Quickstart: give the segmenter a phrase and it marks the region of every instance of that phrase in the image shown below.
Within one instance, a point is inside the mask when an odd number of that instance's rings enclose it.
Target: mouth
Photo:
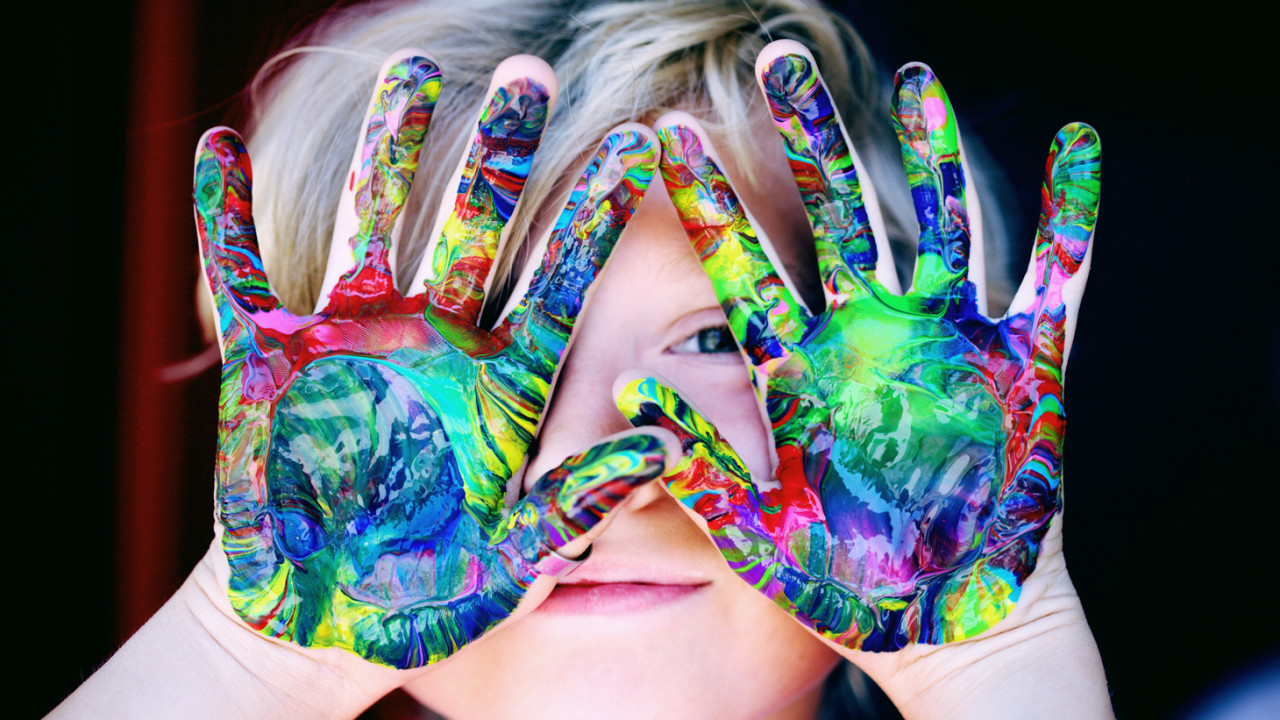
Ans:
[[[682,602],[700,593],[711,585],[711,580],[701,573],[678,564],[654,564],[651,560],[622,556],[594,555],[582,565],[560,579],[548,597],[535,612],[566,615],[618,615],[645,612]]]
[[[614,582],[569,582],[561,581],[537,609],[538,613],[569,615],[609,615],[639,613],[680,602],[700,592],[709,586],[710,582],[690,583],[659,583],[622,581]]]

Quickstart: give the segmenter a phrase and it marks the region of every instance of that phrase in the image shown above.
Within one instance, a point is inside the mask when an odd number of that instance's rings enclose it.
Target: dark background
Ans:
[[[941,76],[970,136],[977,136],[1007,173],[1015,204],[1008,211],[1025,244],[1014,254],[1020,278],[1038,212],[1038,189],[1048,143],[1062,123],[1083,119],[1098,128],[1104,147],[1103,197],[1094,261],[1069,370],[1066,553],[1107,670],[1120,717],[1172,717],[1277,653],[1273,568],[1277,544],[1275,447],[1280,390],[1275,195],[1274,79],[1261,59],[1264,23],[1221,3],[1208,3],[1191,15],[1037,3],[998,12],[933,1],[851,4],[845,9],[885,67],[924,60]],[[19,519],[10,543],[9,615],[18,630],[9,646],[19,652],[19,717],[46,712],[88,675],[179,585],[210,539],[217,378],[213,370],[181,382],[157,383],[159,370],[203,350],[191,309],[196,273],[189,158],[202,130],[216,124],[241,124],[241,92],[257,67],[330,2],[167,1],[104,4],[50,21],[60,34],[33,31],[19,92],[9,107],[19,122],[9,136],[19,151],[9,171],[23,191],[11,195],[9,240],[18,251],[6,277],[19,283],[8,295],[14,457],[9,513]]]

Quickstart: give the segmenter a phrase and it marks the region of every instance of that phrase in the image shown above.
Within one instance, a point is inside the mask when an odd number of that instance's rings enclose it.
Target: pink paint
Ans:
[[[937,129],[945,125],[948,120],[948,110],[946,104],[942,99],[935,97],[927,97],[923,99],[924,112],[927,120],[927,125],[930,131]]]

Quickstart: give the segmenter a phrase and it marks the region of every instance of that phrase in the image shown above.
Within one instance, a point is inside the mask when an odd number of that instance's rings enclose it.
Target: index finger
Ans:
[[[704,269],[710,279],[734,337],[756,366],[788,357],[791,346],[801,338],[809,316],[778,269],[768,242],[760,237],[728,179],[715,160],[710,142],[691,117],[683,113],[669,113],[655,123],[663,148],[661,169],[666,189]]]

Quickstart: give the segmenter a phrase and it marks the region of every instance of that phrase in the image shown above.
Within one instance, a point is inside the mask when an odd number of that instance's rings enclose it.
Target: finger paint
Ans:
[[[447,657],[509,616],[535,577],[541,559],[591,528],[635,486],[662,472],[665,453],[658,440],[642,434],[607,443],[568,460],[508,512],[505,497],[509,481],[523,462],[584,295],[652,175],[657,155],[648,143],[648,162],[634,162],[638,144],[609,143],[585,175],[548,262],[559,278],[531,293],[522,317],[534,330],[495,335],[478,329],[450,307],[431,306],[432,294],[404,298],[394,289],[387,264],[391,228],[408,192],[429,115],[422,111],[438,89],[429,60],[412,58],[393,65],[374,99],[355,193],[360,231],[350,244],[360,263],[336,283],[324,312],[297,317],[281,307],[268,286],[251,226],[249,162],[239,138],[229,130],[211,132],[198,152],[195,200],[202,255],[218,314],[224,358],[216,471],[218,512],[230,575],[227,597],[243,622],[265,634],[313,648],[340,647],[380,664],[401,668],[419,667]],[[517,188],[508,182],[500,206],[509,208]]]
[[[689,458],[665,478],[674,495],[707,519],[717,546],[740,576],[820,634],[851,648],[884,652],[915,643],[937,644],[976,636],[1009,614],[1035,564],[1047,524],[1061,508],[1062,368],[1066,316],[1061,288],[1081,265],[1096,217],[1099,172],[1096,136],[1086,125],[1064,128],[1050,154],[1034,268],[1041,283],[1034,307],[996,322],[980,315],[973,286],[966,279],[968,256],[963,186],[953,114],[941,87],[924,66],[917,66],[903,100],[904,154],[927,246],[921,256],[940,279],[903,296],[892,295],[855,261],[844,268],[866,293],[835,293],[836,300],[773,353],[750,354],[757,371],[767,377],[766,405],[777,452],[776,487],[758,490],[714,428],[671,391],[651,381],[630,384],[618,404],[636,425],[659,424],[681,436]],[[731,243],[719,242],[726,205],[678,180],[696,174],[688,154],[670,157],[663,175],[740,344],[755,342],[749,328],[771,326],[766,302],[741,302],[769,268]],[[806,205],[826,205],[829,195],[832,139],[840,128],[809,61],[790,56],[772,64],[763,80]]]
[[[500,237],[522,192],[548,117],[550,97],[544,85],[521,77],[496,90],[481,114],[476,133],[464,163],[453,208],[446,221],[432,259],[433,274],[427,285],[437,307],[472,322],[477,318],[483,302],[484,286],[498,248]]]

